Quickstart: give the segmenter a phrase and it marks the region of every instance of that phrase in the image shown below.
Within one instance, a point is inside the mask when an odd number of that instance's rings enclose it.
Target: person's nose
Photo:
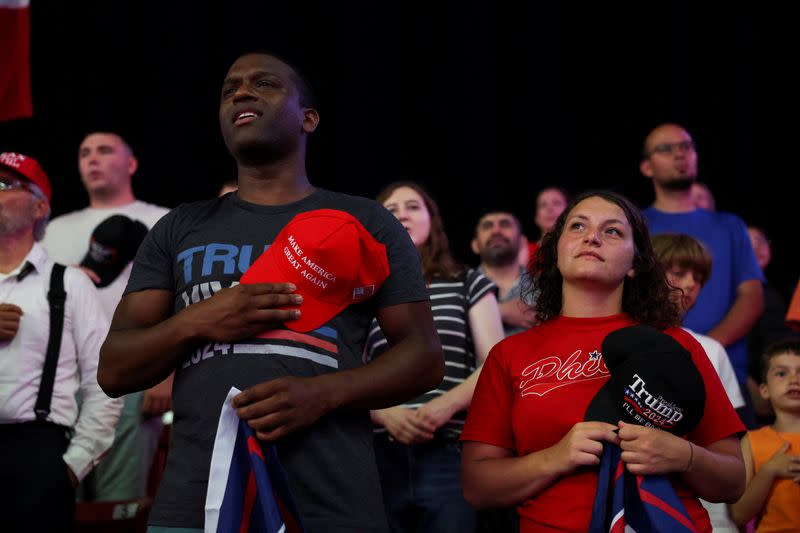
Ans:
[[[591,244],[599,245],[601,241],[599,234],[599,228],[592,228],[587,230],[584,239],[585,242]]]
[[[244,101],[255,100],[256,98],[254,94],[251,90],[250,85],[246,83],[243,83],[237,87],[232,99],[234,103],[236,103]]]

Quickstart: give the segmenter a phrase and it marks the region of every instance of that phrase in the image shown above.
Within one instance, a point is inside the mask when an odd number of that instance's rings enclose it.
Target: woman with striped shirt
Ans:
[[[445,378],[437,388],[402,405],[371,412],[375,426],[375,448],[388,520],[393,532],[467,532],[475,530],[475,512],[463,499],[460,477],[461,450],[458,441],[481,366],[492,346],[503,338],[503,331],[493,283],[476,270],[464,268],[452,259],[437,204],[419,185],[412,182],[397,182],[387,187],[376,197],[405,227],[421,256],[424,275],[428,283],[432,312],[445,357]],[[388,348],[378,323],[374,320],[366,342],[365,357],[370,361]]]

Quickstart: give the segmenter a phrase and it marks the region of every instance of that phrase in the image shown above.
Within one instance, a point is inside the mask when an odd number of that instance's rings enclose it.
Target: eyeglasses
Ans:
[[[0,191],[7,191],[21,189],[27,189],[26,184],[22,180],[14,178],[4,177],[0,177]]]
[[[0,192],[18,190],[26,190],[37,197],[42,197],[42,194],[39,192],[37,187],[27,182],[27,181],[16,178],[4,176],[0,176]]]
[[[661,143],[654,146],[651,153],[668,154],[673,154],[677,148],[685,152],[693,151],[695,147],[693,141],[689,140],[673,143]]]

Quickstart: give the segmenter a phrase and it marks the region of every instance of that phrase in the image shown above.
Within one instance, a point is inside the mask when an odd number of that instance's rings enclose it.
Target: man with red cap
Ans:
[[[270,54],[244,54],[233,63],[221,87],[219,118],[223,137],[238,166],[238,191],[212,200],[181,205],[160,220],[143,241],[135,260],[131,277],[102,350],[98,378],[103,389],[114,396],[150,387],[174,370],[173,402],[175,416],[170,453],[150,519],[151,531],[202,531],[208,497],[219,487],[209,486],[209,468],[220,411],[231,387],[244,391],[232,400],[238,416],[254,429],[258,440],[273,441],[307,532],[383,532],[388,531],[373,450],[369,410],[397,404],[436,387],[443,378],[444,364],[418,256],[407,232],[390,213],[374,201],[317,188],[310,183],[305,168],[306,142],[320,121],[308,84],[295,68]],[[364,365],[361,354],[370,321],[375,315],[392,348],[377,360]]]
[[[0,473],[0,482],[6,490],[0,504],[3,527],[11,531],[65,531],[70,529],[77,483],[94,467],[111,445],[122,402],[108,397],[99,387],[96,376],[100,346],[108,330],[108,322],[101,310],[94,285],[79,269],[56,266],[39,244],[50,212],[51,187],[47,177],[36,160],[21,154],[7,152],[0,154]],[[77,392],[81,397],[80,406],[76,401]]]

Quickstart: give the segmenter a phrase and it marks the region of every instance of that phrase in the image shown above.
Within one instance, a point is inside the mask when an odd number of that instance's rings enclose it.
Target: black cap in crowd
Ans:
[[[133,220],[123,215],[114,215],[101,222],[93,231],[89,245],[89,250],[81,262],[81,266],[88,268],[97,274],[100,280],[96,287],[105,287],[112,283],[134,257],[140,245],[148,231],[147,227],[141,222]]]
[[[587,409],[585,417],[586,421],[602,421],[614,424],[621,421],[662,429],[677,435],[685,435],[697,426],[702,418],[706,399],[704,382],[688,351],[674,338],[647,325],[636,325],[617,330],[607,335],[602,344],[602,355],[611,375],[609,381],[601,387]]]

